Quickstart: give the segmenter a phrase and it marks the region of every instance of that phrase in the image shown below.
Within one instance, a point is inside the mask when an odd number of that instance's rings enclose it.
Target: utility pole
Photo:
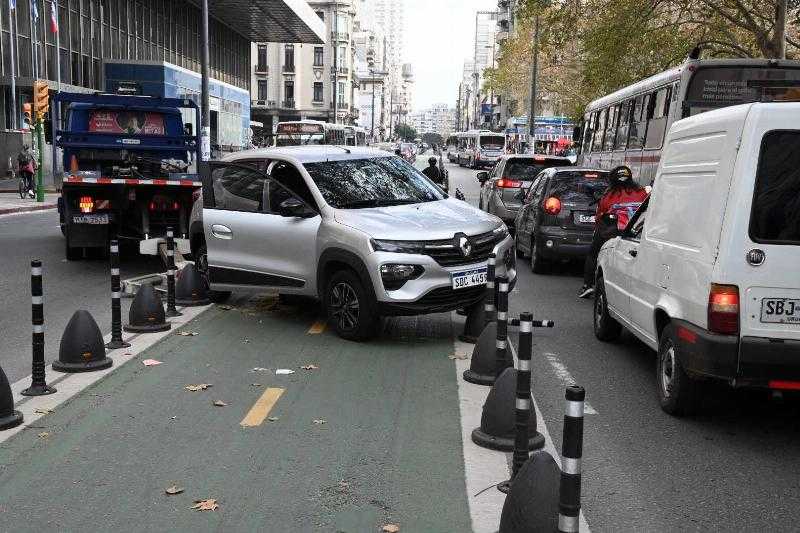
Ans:
[[[461,132],[461,111],[462,93],[462,89],[463,83],[459,83],[459,90],[456,109],[456,122],[455,126],[456,132]]]
[[[375,135],[374,131],[375,127],[375,72],[373,67],[370,70],[372,89],[371,115],[371,130],[370,134],[374,141]]]
[[[530,106],[529,129],[530,142],[532,149],[532,153],[536,153],[535,134],[535,122],[536,110],[537,88],[538,66],[539,31],[539,17],[537,13],[535,17],[534,40],[533,60],[532,64],[531,83],[531,99]]]
[[[206,178],[210,176],[210,169],[209,162],[211,158],[210,135],[210,108],[209,85],[209,65],[210,61],[209,42],[209,13],[208,0],[202,0],[201,47],[202,45],[201,62],[201,159],[198,163],[198,172],[202,178]]]
[[[333,45],[333,58],[334,62],[333,69],[333,95],[334,123],[338,123],[338,3],[334,0],[333,25],[333,37],[332,41]]]
[[[773,38],[775,46],[776,59],[786,59],[786,33],[788,0],[777,0],[775,10],[775,23],[774,30],[775,34]]]

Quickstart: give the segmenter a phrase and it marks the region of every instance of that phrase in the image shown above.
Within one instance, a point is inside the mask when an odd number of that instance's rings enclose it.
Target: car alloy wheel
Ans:
[[[664,398],[668,399],[673,396],[673,391],[676,367],[676,359],[674,346],[670,346],[661,353],[659,365],[660,369],[659,375],[660,377],[660,384]]]
[[[343,282],[339,282],[332,288],[330,299],[331,313],[340,330],[347,331],[351,331],[357,328],[359,323],[360,305],[356,291],[347,283]]]

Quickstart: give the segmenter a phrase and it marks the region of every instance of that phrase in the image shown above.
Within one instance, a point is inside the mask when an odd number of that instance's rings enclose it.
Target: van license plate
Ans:
[[[453,273],[451,276],[453,289],[459,289],[482,285],[485,285],[487,280],[487,268],[482,268],[463,272]]]
[[[775,323],[800,324],[800,299],[767,298],[762,299],[761,318],[761,323]]]
[[[78,224],[105,225],[109,224],[109,214],[83,214],[81,215],[73,215],[72,220],[73,223]]]

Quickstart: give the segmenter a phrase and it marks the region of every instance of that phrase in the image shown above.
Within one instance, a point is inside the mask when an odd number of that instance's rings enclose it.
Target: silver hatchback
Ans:
[[[280,293],[317,297],[323,302],[332,328],[345,339],[365,340],[374,332],[381,316],[444,312],[474,304],[483,297],[488,257],[496,253],[499,274],[516,279],[513,243],[502,220],[449,196],[406,161],[382,151],[355,147],[315,146],[261,149],[236,153],[212,164],[211,174],[204,183],[202,222],[193,223],[191,241],[196,261],[218,296],[233,290],[277,289]]]

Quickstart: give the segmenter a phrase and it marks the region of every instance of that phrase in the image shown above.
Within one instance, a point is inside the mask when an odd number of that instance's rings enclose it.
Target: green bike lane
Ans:
[[[471,530],[465,485],[457,383],[453,359],[453,334],[450,315],[388,320],[380,339],[362,344],[344,341],[327,332],[312,334],[316,310],[278,306],[267,298],[235,301],[232,309],[212,308],[183,328],[197,336],[172,334],[71,399],[0,446],[0,531],[40,531],[44,528],[61,531],[119,530],[126,531],[379,531],[384,524],[398,524],[402,531],[446,532]],[[284,390],[261,425],[243,428],[240,423],[268,387]],[[195,500],[217,499],[217,511],[192,511]],[[186,385],[212,383],[205,391],[189,392]],[[169,496],[164,490],[175,484],[185,491]],[[155,367],[141,364],[147,357],[163,362]],[[276,375],[275,369],[292,369],[293,375]]]

